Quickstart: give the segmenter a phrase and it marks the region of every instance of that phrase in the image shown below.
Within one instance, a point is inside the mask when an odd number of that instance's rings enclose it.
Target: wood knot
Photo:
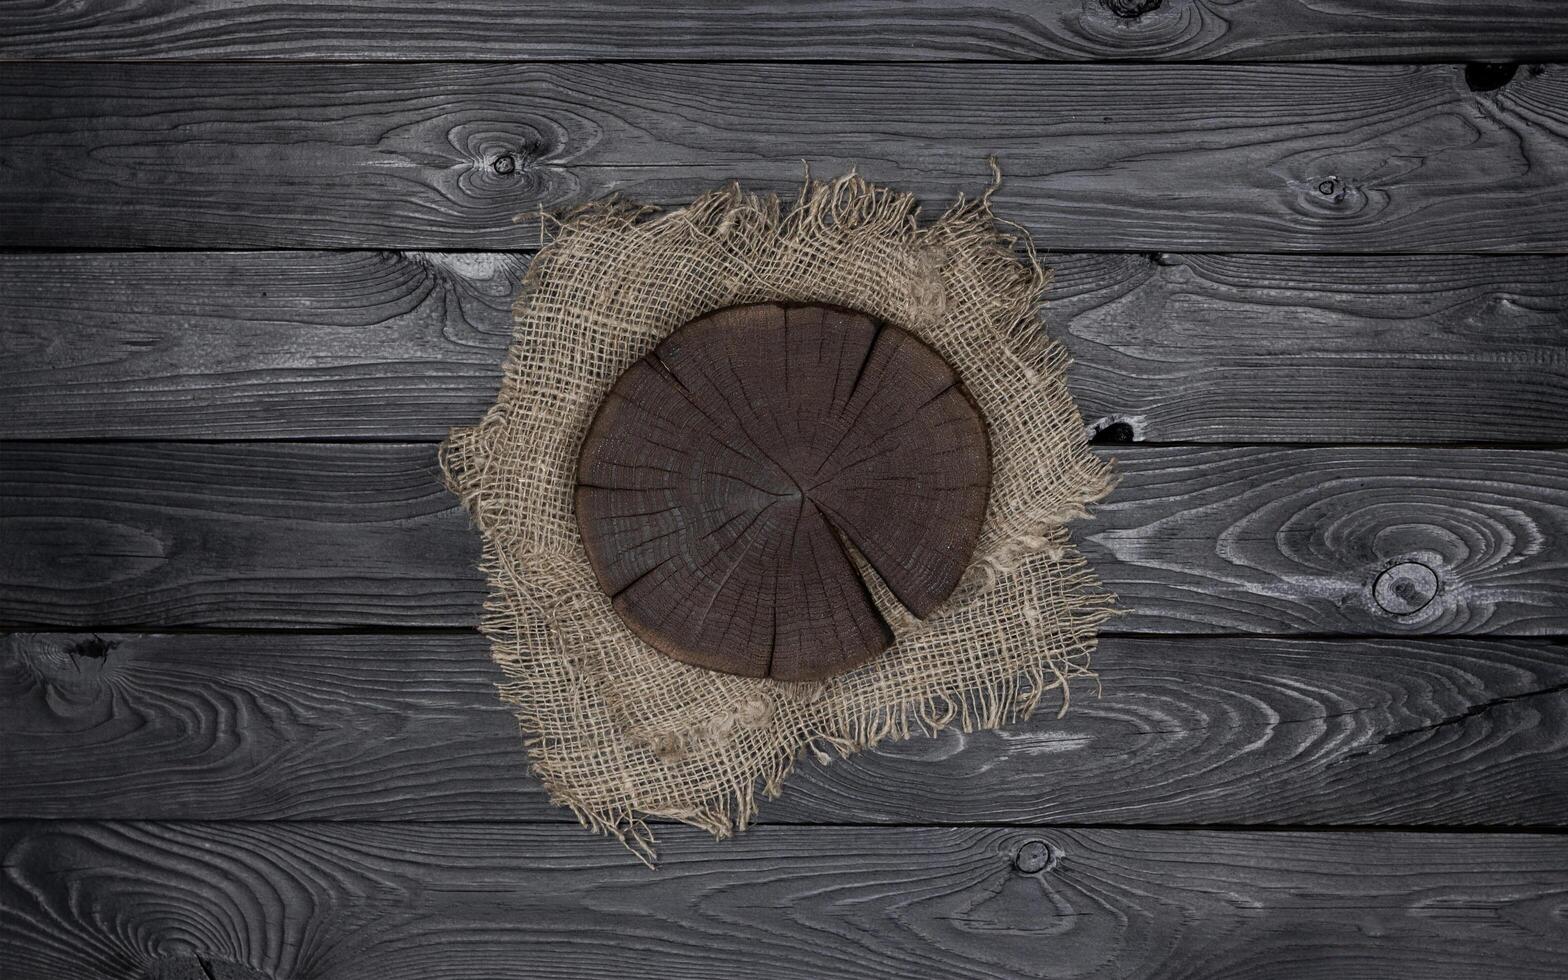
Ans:
[[[1341,220],[1363,214],[1368,207],[1375,205],[1356,178],[1330,172],[1305,177],[1300,181],[1292,181],[1290,185],[1297,195],[1298,210],[1310,216],[1331,218]]]
[[[107,658],[110,652],[120,646],[121,640],[106,640],[96,634],[87,638],[77,641],[70,646],[69,650],[74,656],[100,660]]]
[[[1378,606],[1387,613],[1398,616],[1408,615],[1419,611],[1431,602],[1438,592],[1439,581],[1435,572],[1427,565],[1414,561],[1404,561],[1385,570],[1376,579],[1373,586],[1373,596]]]
[[[1034,839],[1023,843],[1014,856],[1013,867],[1021,875],[1032,875],[1054,870],[1060,862],[1061,850],[1044,840]]]
[[[1102,5],[1117,17],[1124,19],[1135,19],[1160,7],[1163,0],[1101,0]]]
[[[516,157],[510,153],[501,153],[492,162],[492,167],[495,173],[504,176],[513,174],[517,168]]]
[[[1140,440],[1140,435],[1132,420],[1112,417],[1101,419],[1089,426],[1088,441],[1094,445],[1117,444],[1129,444]]]
[[[1512,81],[1518,70],[1519,65],[1502,63],[1470,63],[1465,66],[1464,77],[1467,87],[1473,92],[1483,92],[1497,90]]]

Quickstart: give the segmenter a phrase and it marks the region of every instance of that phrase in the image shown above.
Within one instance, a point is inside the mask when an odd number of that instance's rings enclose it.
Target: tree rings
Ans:
[[[989,449],[984,421],[956,375],[940,356],[910,333],[857,312],[819,305],[756,304],[709,313],[679,328],[618,379],[597,412],[580,451],[575,511],[590,565],[623,621],[650,645],[676,660],[728,673],[791,680],[821,679],[864,663],[892,645],[893,633],[874,605],[848,549],[856,548],[905,608],[923,619],[951,594],[971,559],[991,489]]]

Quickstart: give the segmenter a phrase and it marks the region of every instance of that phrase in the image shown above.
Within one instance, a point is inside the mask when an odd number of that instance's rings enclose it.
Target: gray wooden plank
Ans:
[[[106,0],[95,4],[8,11],[0,59],[403,60],[626,59],[869,60],[1301,60],[1568,60],[1568,16],[1559,3],[1496,0],[1482,7],[1465,0],[1363,0],[1349,7],[1316,0],[1280,0],[1264,5],[1238,5],[1222,0],[1039,0],[1025,4],[1010,0],[904,2],[895,7],[859,0],[761,6],[736,0],[687,0],[652,7],[634,0],[454,0],[442,5],[439,19],[417,0],[324,6],[311,0],[200,0],[171,7],[157,0]]]
[[[761,828],[720,844],[689,828],[664,832],[661,867],[651,873],[616,846],[571,826],[77,823],[0,824],[0,904],[8,980],[165,976],[195,967],[210,976],[376,978],[650,978],[803,977],[932,978],[1266,976],[1332,980],[1396,977],[1559,977],[1568,942],[1560,921],[1568,898],[1568,838],[1527,834],[1259,833],[1082,829],[1038,832],[1008,828]]]
[[[1052,250],[1343,251],[1348,252],[1563,251],[1568,238],[1568,69],[1535,66],[1501,87],[1472,92],[1461,66],[954,65],[432,64],[0,64],[0,245],[64,247],[286,247],[521,248],[537,241],[538,224],[515,217],[616,193],[672,204],[735,178],[788,193],[799,187],[803,160],[824,176],[860,165],[868,176],[914,190],[934,205],[987,185],[987,154],[997,154],[1009,177],[994,203]]]
[[[0,430],[11,437],[272,438],[299,437],[442,438],[450,427],[478,419],[494,398],[512,327],[510,309],[528,257],[504,253],[403,253],[355,251],[214,253],[150,252],[0,254],[0,377]]]
[[[1119,422],[1140,442],[1568,442],[1568,258],[1512,256],[1331,256],[1071,253],[1047,255],[1056,277],[1044,315],[1050,332],[1071,349],[1073,393],[1095,431]],[[0,253],[0,435],[11,438],[328,438],[431,439],[480,415],[492,398],[510,329],[510,304],[526,266],[526,256],[499,253],[288,252]]]
[[[1076,533],[1093,565],[1129,612],[1115,620],[1117,630],[1143,632],[1562,635],[1568,617],[1568,452],[1549,449],[1130,447],[1116,452],[1121,484]],[[11,443],[0,448],[0,531],[8,545],[0,554],[0,623],[74,627],[425,625],[472,625],[484,590],[475,569],[479,540],[439,479],[432,445]]]
[[[1302,640],[1109,636],[1094,655],[1101,684],[1079,683],[1064,719],[1048,704],[1034,719],[1000,732],[960,733],[889,744],[825,767],[804,758],[780,799],[762,805],[763,823],[816,824],[1402,825],[1562,827],[1568,810],[1568,647],[1523,640]],[[0,817],[105,819],[575,822],[568,812],[551,807],[527,769],[515,723],[493,691],[499,676],[479,635],[113,634],[12,634],[0,638],[0,767],[8,776]]]
[[[1560,634],[1568,606],[1568,452],[1388,448],[1258,449],[1167,448],[1117,452],[1120,485],[1078,532],[1085,553],[1131,612],[1120,623],[1145,631],[1231,631],[1289,633]]]

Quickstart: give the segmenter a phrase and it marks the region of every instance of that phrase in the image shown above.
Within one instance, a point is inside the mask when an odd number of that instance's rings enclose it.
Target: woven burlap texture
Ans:
[[[645,817],[674,818],[724,837],[753,818],[758,790],[771,796],[807,748],[822,762],[916,731],[992,728],[1029,715],[1046,692],[1057,692],[1065,712],[1071,681],[1087,677],[1096,632],[1112,605],[1069,541],[1064,525],[1110,489],[1108,467],[1088,452],[1080,416],[1065,386],[1065,352],[1046,338],[1036,312],[1050,278],[1027,242],[999,230],[986,195],[958,202],[933,222],[922,223],[914,196],[875,186],[853,173],[829,182],[807,181],[792,206],[733,185],[669,212],[607,200],[554,219],[552,239],[533,260],[514,311],[516,330],[496,402],[477,426],[453,430],[440,455],[444,473],[481,531],[490,590],[482,626],[505,678],[499,693],[516,711],[535,771],[555,801],[651,861],[653,841]],[[954,595],[923,623],[903,612],[864,562],[859,563],[897,638],[892,650],[862,667],[822,682],[790,683],[721,674],[676,662],[649,648],[625,626],[597,585],[579,538],[572,502],[578,449],[596,408],[619,374],[681,324],[716,308],[763,301],[823,302],[857,309],[916,333],[954,366],[986,419],[993,451],[993,491],[974,559]]]

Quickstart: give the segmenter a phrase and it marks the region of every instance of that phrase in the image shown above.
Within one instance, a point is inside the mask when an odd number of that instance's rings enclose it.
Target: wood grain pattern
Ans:
[[[0,633],[0,971],[7,980],[535,977],[1498,977],[1556,977],[1568,951],[1568,257],[1568,64],[1568,6],[1537,0],[991,0],[815,3],[451,0],[436,13],[414,0],[120,0],[22,3],[0,14],[0,249],[0,281],[0,439],[0,497],[0,623],[173,632]],[[825,768],[808,759],[751,832],[724,844],[666,825],[658,875],[551,807],[531,777],[480,635],[476,535],[438,481],[431,442],[489,405],[539,213],[615,193],[671,205],[732,179],[792,195],[805,161],[819,177],[850,169],[916,191],[932,208],[986,186],[992,153],[1008,175],[995,206],[1057,253],[1048,327],[1072,349],[1074,393],[1100,440],[1155,443],[1118,452],[1122,485],[1076,537],[1126,607],[1096,654],[1104,696],[1079,684],[1066,718],[884,746]]]
[[[849,552],[853,545],[906,611],[923,620],[951,595],[971,561],[987,508],[991,473],[988,434],[974,402],[944,359],[912,334],[860,312],[813,304],[762,303],[717,310],[682,325],[619,376],[600,404],[583,440],[576,469],[575,512],[582,543],[599,585],[625,623],[652,647],[679,661],[727,673],[789,681],[820,680],[854,668],[884,652],[895,640]]]
[[[0,532],[9,546],[0,552],[4,620],[28,622],[59,617],[93,627],[117,622],[174,625],[217,624],[288,628],[379,623],[398,626],[477,625],[484,588],[476,568],[480,541],[442,483],[433,446],[409,447],[283,444],[162,446],[147,444],[55,448],[14,444],[0,447]]]
[[[1568,257],[1129,254],[1046,254],[1055,276],[1043,317],[1074,358],[1068,381],[1094,431],[1122,422],[1138,442],[1568,442]],[[0,434],[10,438],[343,438],[435,439],[481,415],[493,397],[511,328],[509,308],[527,258],[499,253],[263,252],[251,253],[0,253]]]
[[[1074,531],[1091,563],[1129,612],[1115,620],[1118,630],[1144,632],[1562,635],[1568,620],[1568,452],[1553,450],[1355,448],[1302,449],[1131,447],[1114,453],[1121,476],[1116,492]],[[114,447],[12,443],[0,448],[0,529],[10,546],[0,553],[1,623],[96,628],[108,626],[468,626],[476,621],[484,588],[475,570],[479,544],[452,496],[442,488],[431,445],[133,444]]]
[[[536,781],[529,777],[516,722],[494,689],[501,676],[490,661],[487,642],[477,634],[302,635],[253,633],[220,635],[10,634],[0,639],[0,764],[8,783],[0,811],[4,816],[163,818],[418,820],[437,819],[571,819],[548,805]]]
[[[201,0],[171,6],[158,0],[103,0],[90,6],[35,5],[35,10],[9,10],[0,59],[251,59],[426,60],[601,59],[1084,60],[1111,59],[1190,60],[1568,60],[1568,16],[1558,3],[1499,0],[1481,6],[1462,0],[1362,0],[1350,6],[1318,0],[1278,0],[1262,5],[1215,0],[979,0],[900,3],[896,10],[864,0],[830,0],[801,8],[712,0],[667,3],[654,8],[634,0],[460,0],[443,4],[438,19],[418,0],[323,6],[310,0]]]
[[[934,204],[987,185],[987,154],[997,154],[1008,177],[993,203],[1052,249],[1366,252],[1563,251],[1568,244],[1568,69],[1531,68],[1501,87],[1472,92],[1461,66],[859,65],[519,65],[13,64],[0,66],[0,245],[54,246],[523,248],[538,241],[538,224],[513,218],[618,192],[656,203],[678,203],[737,177],[756,188],[795,192],[805,160],[822,176],[861,166],[867,176],[916,191]]]
[[[1086,553],[1144,630],[1339,633],[1470,633],[1559,634],[1568,604],[1568,453],[1560,451],[1425,450],[1389,447],[1285,450],[1158,448],[1116,454],[1120,478],[1117,489],[1078,531]]]
[[[146,253],[0,254],[0,430],[13,437],[365,438],[393,434],[440,439],[452,425],[471,423],[493,402],[512,328],[510,310],[528,258],[500,253],[391,253],[357,252]]]
[[[774,824],[897,823],[1561,826],[1568,811],[1568,647],[1536,640],[1303,640],[1108,636],[1094,656],[1102,687],[1079,683],[1065,719],[1045,706],[1034,720],[1004,730],[889,743],[825,767],[803,759],[781,798],[762,805],[761,821]],[[283,634],[14,634],[0,638],[0,767],[8,776],[0,817],[123,819],[573,822],[528,775],[514,722],[492,690],[498,675],[478,634],[291,635]]]
[[[1568,442],[1568,259],[1556,257],[1160,255],[1051,256],[1056,273],[1044,312],[1047,328],[1072,351],[1069,385],[1092,431],[1124,423],[1132,440],[1207,442]]]
[[[662,867],[652,874],[619,849],[572,826],[463,825],[9,824],[0,829],[6,877],[0,887],[9,980],[153,976],[194,967],[210,976],[376,978],[802,977],[977,978],[1052,977],[1148,978],[1273,975],[1286,962],[1293,978],[1556,978],[1568,949],[1568,840],[1560,836],[1070,830],[859,828],[759,828],[721,845],[686,827],[662,834]]]

